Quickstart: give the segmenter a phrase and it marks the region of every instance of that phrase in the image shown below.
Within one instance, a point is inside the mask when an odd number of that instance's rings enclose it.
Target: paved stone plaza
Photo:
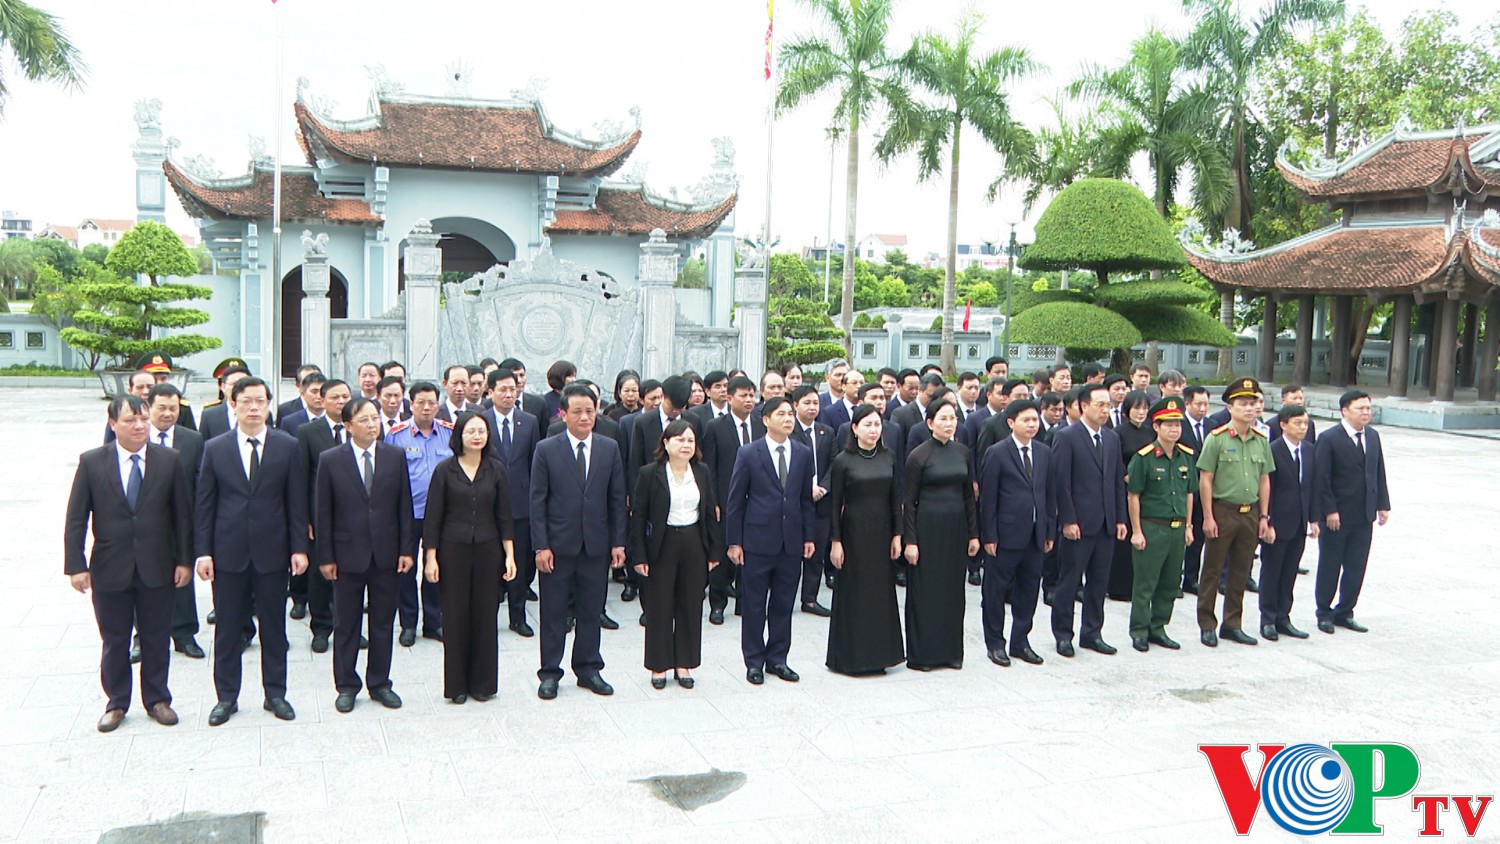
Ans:
[[[492,702],[452,706],[441,698],[441,644],[424,640],[396,651],[392,677],[406,707],[389,712],[362,696],[352,715],[336,714],[329,655],[313,655],[305,622],[291,622],[290,691],[298,720],[280,723],[259,708],[258,645],[248,650],[240,714],[221,729],[205,724],[214,699],[209,662],[174,657],[171,683],[182,724],[168,729],[149,721],[137,700],[120,731],[100,735],[99,639],[88,600],[71,590],[61,572],[61,523],[78,453],[99,444],[105,409],[93,387],[1,391],[0,578],[0,839],[93,841],[110,829],[210,815],[261,812],[267,841],[507,840],[758,841],[1057,840],[1183,842],[1230,839],[1232,828],[1198,743],[1379,741],[1409,744],[1423,764],[1419,793],[1485,794],[1500,788],[1500,667],[1494,631],[1500,441],[1383,428],[1394,509],[1391,524],[1379,530],[1358,618],[1372,630],[1254,646],[1198,646],[1191,603],[1180,603],[1170,631],[1184,651],[1130,651],[1124,604],[1108,603],[1105,634],[1121,653],[1057,658],[1042,615],[1033,643],[1048,663],[1000,669],[986,661],[979,626],[979,590],[970,586],[965,669],[851,680],[823,669],[827,621],[797,613],[790,661],[804,680],[753,687],[744,681],[736,622],[707,628],[697,689],[653,691],[643,668],[638,604],[622,604],[612,588],[609,612],[625,624],[602,641],[614,698],[600,699],[566,682],[553,703],[536,699],[537,645],[501,629],[501,694]],[[1420,823],[1409,799],[1380,803],[1377,816],[1391,837],[1412,839]],[[1299,580],[1294,623],[1313,630],[1311,578]],[[1284,838],[1262,811],[1253,839]],[[1480,837],[1500,836],[1500,819],[1486,818]],[[198,584],[199,607],[206,615],[210,590]],[[1463,831],[1450,811],[1449,837]],[[210,650],[211,626],[198,639]]]

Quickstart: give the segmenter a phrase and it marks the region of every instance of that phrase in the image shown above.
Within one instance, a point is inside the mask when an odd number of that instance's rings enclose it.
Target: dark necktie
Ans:
[[[166,448],[167,445],[167,433],[163,431],[159,433],[159,444]]]
[[[1028,480],[1034,480],[1034,467],[1029,452],[1029,446],[1022,446],[1021,451],[1023,464]]]
[[[776,449],[777,453],[777,468],[778,478],[782,488],[785,490],[788,470],[785,449],[785,445],[778,445]]]
[[[508,460],[509,455],[512,442],[511,427],[511,422],[508,416],[502,421],[501,451],[502,457]]]
[[[1202,421],[1196,421],[1194,425],[1197,441],[1201,445],[1204,441],[1204,433]]]
[[[340,445],[344,444],[343,435],[343,424],[335,424],[333,429],[335,444]]]
[[[364,480],[364,486],[368,496],[371,491],[373,486],[374,476],[373,462],[371,453],[368,449],[363,451]]]
[[[813,472],[815,478],[818,474],[817,458],[816,457],[817,451],[815,435],[815,427],[809,426],[803,430],[808,440],[808,444],[813,453]]]
[[[1096,432],[1093,435],[1094,446],[1098,454],[1102,457],[1102,441],[1101,434]]]
[[[1302,471],[1300,459],[1300,449],[1296,449],[1291,452],[1292,461],[1294,465],[1294,469],[1300,485],[1302,478]]]
[[[750,438],[748,422],[742,421],[740,424],[742,445],[748,445],[750,442]]]
[[[585,444],[580,442],[577,447],[577,462],[580,481],[585,487],[587,483],[587,469]]]
[[[125,496],[129,507],[134,512],[137,504],[139,493],[143,480],[143,475],[141,467],[141,455],[134,454],[129,457],[132,464],[125,490]]]
[[[1360,452],[1362,459],[1365,455],[1365,450],[1362,431],[1358,431],[1355,435],[1356,444]]]
[[[247,479],[253,485],[260,466],[259,439],[252,437],[247,440],[252,450],[249,462],[249,469]]]

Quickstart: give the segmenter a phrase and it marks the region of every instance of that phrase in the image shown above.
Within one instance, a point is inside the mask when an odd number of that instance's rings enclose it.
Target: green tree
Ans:
[[[770,366],[796,362],[803,365],[826,362],[843,354],[843,345],[839,342],[845,333],[834,325],[821,302],[797,297],[771,297],[768,318],[767,359]]]
[[[96,305],[79,309],[72,315],[76,325],[60,331],[62,339],[73,347],[109,358],[129,360],[157,348],[173,356],[184,356],[221,346],[220,339],[196,334],[171,334],[153,338],[154,328],[178,329],[206,323],[211,317],[203,310],[168,306],[172,302],[211,298],[211,287],[161,281],[164,277],[193,275],[198,267],[177,235],[164,225],[145,220],[126,233],[108,254],[107,269],[126,278],[99,278],[79,283],[77,293]],[[136,284],[134,276],[145,276],[146,284]]]
[[[90,261],[101,266],[105,264],[109,250],[109,247],[102,244],[91,244],[80,249],[80,255],[82,259]]]
[[[790,253],[778,253],[771,256],[768,289],[768,297],[795,298],[811,298],[815,287],[817,294],[816,298],[821,305],[822,278],[815,278],[801,257]]]
[[[783,46],[778,59],[779,83],[775,102],[778,113],[785,112],[824,92],[833,91],[837,97],[832,122],[846,129],[846,184],[844,241],[851,249],[858,240],[856,229],[860,154],[859,147],[861,126],[881,105],[906,101],[909,97],[895,69],[895,59],[888,51],[886,43],[892,16],[892,0],[805,0],[825,29],[825,36],[800,36]],[[852,340],[848,335],[855,309],[856,275],[854,264],[845,262],[842,275],[841,324],[845,331],[846,356],[852,357]]]
[[[1030,143],[1028,131],[1012,117],[1007,88],[1039,69],[1037,64],[1024,49],[1011,47],[985,52],[975,42],[983,18],[971,12],[960,19],[953,39],[932,32],[919,36],[898,62],[903,74],[937,102],[932,106],[909,99],[892,108],[890,124],[875,150],[884,162],[910,150],[916,149],[919,179],[933,178],[944,170],[945,161],[949,177],[948,223],[945,247],[946,270],[942,301],[941,367],[948,373],[955,373],[954,321],[957,295],[956,258],[962,136],[966,128],[973,130],[1004,156],[1025,156]]]
[[[5,72],[4,56],[8,52],[26,80],[58,82],[71,89],[80,88],[85,67],[76,48],[67,37],[55,16],[18,0],[0,0],[0,114],[9,98],[9,87]]]
[[[1075,119],[1066,114],[1058,97],[1046,100],[1053,109],[1056,125],[1037,128],[1032,134],[1031,145],[1020,155],[1006,156],[1001,174],[990,184],[987,196],[992,202],[1006,184],[1022,186],[1023,214],[1029,216],[1038,201],[1045,195],[1054,195],[1073,182],[1083,177],[1124,178],[1130,164],[1108,156],[1125,145],[1111,139],[1114,127],[1098,125],[1093,109]]]
[[[898,278],[887,278],[879,282],[878,290],[881,305],[887,307],[907,307],[910,303],[910,295],[906,283]]]
[[[52,264],[37,263],[34,285],[35,294],[31,313],[41,317],[58,329],[65,329],[75,325],[75,315],[81,310],[104,311],[110,309],[110,301],[96,296],[87,296],[84,292],[90,284],[103,284],[107,286],[121,281],[118,276],[97,263],[86,260],[79,263],[75,276],[66,279]],[[88,369],[96,369],[102,356],[99,351],[79,349],[85,360]]]
[[[80,263],[83,259],[82,253],[64,241],[48,238],[39,238],[31,241],[31,249],[37,263],[45,263],[55,268],[66,277],[74,275],[78,272]]]
[[[674,286],[678,288],[691,289],[706,289],[707,285],[706,276],[706,260],[698,258],[694,258],[685,261]]]
[[[4,300],[14,299],[23,285],[30,285],[34,277],[36,258],[33,246],[35,242],[21,238],[14,238],[0,241],[0,281],[4,286]]]

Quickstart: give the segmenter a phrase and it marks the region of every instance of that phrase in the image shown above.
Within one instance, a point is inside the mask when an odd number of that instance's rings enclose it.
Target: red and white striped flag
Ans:
[[[765,39],[764,77],[768,82],[772,76],[772,45],[774,22],[774,0],[767,0],[768,24]]]

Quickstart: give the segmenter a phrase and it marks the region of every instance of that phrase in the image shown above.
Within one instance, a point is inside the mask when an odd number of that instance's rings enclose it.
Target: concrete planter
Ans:
[[[118,395],[128,392],[130,375],[139,370],[133,369],[105,369],[97,372],[105,397],[111,399]],[[174,370],[170,375],[170,382],[180,390],[185,392],[189,380],[192,374],[191,370]]]

